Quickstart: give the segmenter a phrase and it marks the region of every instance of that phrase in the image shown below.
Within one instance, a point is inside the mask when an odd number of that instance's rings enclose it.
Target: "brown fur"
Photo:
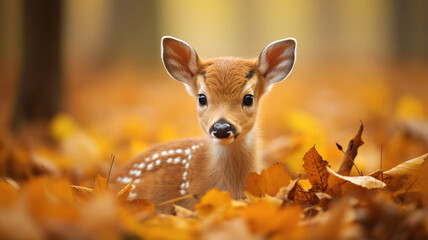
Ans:
[[[249,60],[237,58],[218,58],[205,61],[200,60],[194,50],[188,44],[173,38],[167,37],[162,40],[162,54],[164,65],[170,75],[175,79],[184,83],[191,95],[197,99],[199,94],[205,94],[208,103],[204,105],[198,104],[197,110],[200,126],[213,140],[206,138],[195,138],[178,140],[156,145],[138,156],[128,164],[113,175],[113,188],[118,191],[134,178],[134,188],[131,192],[130,198],[146,198],[156,204],[179,197],[186,194],[194,197],[176,203],[190,209],[206,191],[214,187],[228,191],[236,198],[242,197],[245,180],[249,173],[256,170],[259,163],[256,122],[259,101],[270,85],[285,78],[291,70],[294,62],[295,41],[286,39],[272,43],[264,50],[258,60]],[[220,139],[210,136],[209,130],[221,117],[236,128],[236,132],[231,135],[226,139]],[[244,106],[243,99],[246,94],[254,95],[254,103],[250,106]],[[182,163],[173,163],[170,158],[177,158],[189,160]],[[250,71],[254,72],[251,77],[247,77]],[[151,164],[151,169],[147,169],[147,164]],[[140,167],[140,163],[144,163],[144,167]],[[162,211],[170,211],[165,207]]]

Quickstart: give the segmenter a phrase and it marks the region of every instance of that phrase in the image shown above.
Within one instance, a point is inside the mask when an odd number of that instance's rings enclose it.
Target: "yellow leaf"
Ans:
[[[257,173],[250,173],[246,181],[246,187],[243,191],[247,191],[253,195],[258,197],[262,197],[265,193],[271,196],[275,196],[282,187],[286,186],[290,183],[291,179],[287,172],[285,167],[282,164],[278,163],[269,167],[267,170],[263,170],[259,176]]]
[[[400,98],[396,108],[396,115],[401,118],[417,118],[424,119],[425,115],[425,111],[424,104],[420,100],[415,97],[408,95]]]
[[[73,185],[71,187],[73,191],[74,196],[81,201],[86,201],[90,199],[93,195],[93,189],[85,187]]]
[[[50,124],[50,132],[53,137],[59,140],[62,140],[74,134],[78,131],[78,127],[74,121],[71,117],[65,114],[60,114],[56,116],[55,116],[51,123]]]
[[[132,189],[133,184],[135,180],[134,178],[133,180],[120,190],[117,194],[117,198],[119,202],[126,202],[128,199],[129,194]]]
[[[298,207],[291,207],[282,208],[278,206],[266,203],[259,203],[250,205],[243,210],[243,215],[247,222],[249,228],[252,233],[257,234],[268,235],[287,234],[289,238],[299,232],[299,224],[301,217],[301,209]]]
[[[234,214],[232,203],[232,200],[228,192],[218,190],[215,188],[210,190],[204,195],[199,203],[194,206],[196,212],[199,216],[206,217],[214,213],[218,215],[218,219],[222,219],[232,217]]]
[[[94,191],[93,191],[95,196],[99,196],[99,195],[104,193],[108,191],[108,186],[107,179],[101,176],[102,175],[97,175],[96,179],[94,183]]]

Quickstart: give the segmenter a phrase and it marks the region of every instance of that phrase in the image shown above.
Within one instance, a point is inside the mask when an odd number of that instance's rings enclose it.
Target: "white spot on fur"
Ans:
[[[188,189],[189,187],[189,182],[188,180],[185,184],[185,188]]]
[[[186,150],[185,148],[185,153],[189,155],[191,151],[191,150],[187,148]]]
[[[184,190],[180,190],[180,194],[182,195],[186,195],[186,191]]]
[[[133,166],[135,169],[138,165],[138,163],[135,163]]]
[[[147,156],[145,159],[146,162],[149,162],[150,160],[149,156],[148,158]]]
[[[186,170],[183,174],[183,179],[186,180],[187,178],[187,176],[188,174]]]
[[[161,160],[159,159],[155,161],[155,163],[158,167],[161,163]]]
[[[147,171],[151,171],[149,170],[153,169],[153,163],[151,163],[147,165]]]
[[[134,192],[130,192],[128,196],[128,198],[130,198],[131,199],[136,197],[138,195]]]
[[[141,172],[141,170],[137,170],[133,169],[134,170],[130,170],[129,173],[131,175],[140,176]]]
[[[167,163],[172,163],[173,159],[172,158],[168,158],[167,161]]]
[[[122,177],[119,177],[115,180],[119,182],[122,180]]]
[[[153,160],[159,157],[159,155],[160,154],[156,153],[152,156],[152,160]]]
[[[167,151],[163,151],[162,150],[161,155],[164,156],[168,155]]]
[[[187,162],[186,158],[185,160],[184,158],[182,161],[182,164],[186,164]]]
[[[174,149],[173,151],[172,149],[167,152],[170,154],[174,154]]]
[[[179,158],[181,157],[176,157],[174,160],[175,165],[176,164],[179,163],[181,159]]]
[[[131,189],[135,189],[136,187],[133,183],[131,186]]]
[[[194,144],[191,148],[193,149],[191,150],[195,150],[197,146],[195,145]]]
[[[139,178],[135,180],[134,183],[136,184],[140,182],[142,180]]]
[[[181,189],[184,189],[185,187],[185,183],[182,183],[181,185]]]
[[[193,157],[192,156],[190,153],[188,156],[188,160],[189,160]]]
[[[185,166],[186,169],[188,169],[190,165],[190,163],[187,163]]]
[[[182,149],[178,149],[177,148],[176,153],[180,154],[184,152],[183,151]]]
[[[138,166],[139,169],[143,169],[145,167],[145,163],[140,163]]]
[[[122,179],[122,183],[128,184],[129,183],[133,180],[131,179],[133,178],[125,177]]]

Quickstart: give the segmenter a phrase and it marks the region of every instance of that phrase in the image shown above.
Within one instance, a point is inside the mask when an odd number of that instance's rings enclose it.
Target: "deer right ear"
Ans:
[[[288,38],[286,39],[278,40],[268,45],[262,52],[259,57],[258,63],[258,67],[260,72],[263,76],[268,84],[271,84],[279,82],[285,79],[289,74],[292,70],[295,61],[296,51],[296,40],[293,38]]]
[[[176,80],[186,84],[190,86],[196,74],[199,68],[200,62],[196,52],[190,45],[183,41],[169,36],[164,36],[161,41],[161,53],[163,64],[170,76]]]

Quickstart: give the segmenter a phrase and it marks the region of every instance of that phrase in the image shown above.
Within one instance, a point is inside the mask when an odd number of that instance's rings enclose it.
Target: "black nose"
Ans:
[[[215,137],[220,138],[225,138],[229,137],[232,132],[234,132],[234,126],[232,125],[223,118],[221,118],[211,127],[210,131]]]

